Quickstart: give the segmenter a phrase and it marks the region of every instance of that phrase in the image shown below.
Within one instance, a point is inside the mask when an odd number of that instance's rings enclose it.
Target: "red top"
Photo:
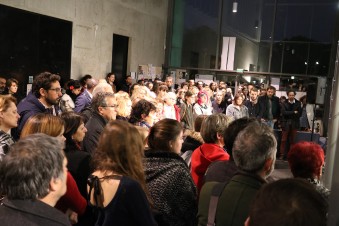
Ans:
[[[61,197],[57,203],[55,207],[61,211],[65,213],[68,209],[70,209],[80,215],[84,214],[86,209],[87,205],[86,199],[81,195],[79,191],[76,183],[74,179],[70,173],[68,171],[67,176],[67,190],[64,196]]]
[[[191,172],[193,180],[197,187],[199,193],[203,184],[203,179],[206,171],[209,165],[213,162],[219,160],[229,160],[230,157],[228,153],[222,148],[219,145],[215,144],[209,144],[205,143],[200,146],[196,149],[194,151],[192,155],[191,162]]]

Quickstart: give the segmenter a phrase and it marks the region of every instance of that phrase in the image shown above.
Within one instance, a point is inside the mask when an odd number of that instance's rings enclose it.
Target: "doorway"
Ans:
[[[124,82],[125,78],[127,74],[127,69],[128,51],[129,37],[116,34],[113,34],[113,38],[112,59],[112,72],[114,72],[116,77],[116,84],[119,90],[119,88],[121,83]]]

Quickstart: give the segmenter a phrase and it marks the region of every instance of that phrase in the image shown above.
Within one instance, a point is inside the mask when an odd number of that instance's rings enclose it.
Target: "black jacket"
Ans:
[[[269,99],[267,95],[266,95],[258,98],[259,112],[258,118],[267,120],[268,118],[268,101]],[[273,119],[279,119],[280,117],[280,105],[279,98],[275,96],[273,96],[271,102],[272,100],[272,111]]]
[[[302,113],[301,102],[295,99],[295,102],[292,104],[287,101],[289,100],[287,100],[281,104],[281,113],[282,117],[281,122],[281,126],[283,129],[289,127],[290,125],[292,129],[299,129],[300,125],[300,118]]]
[[[96,148],[97,148],[97,144],[99,140],[99,138],[103,130],[107,123],[107,120],[100,115],[96,112],[93,113],[93,114],[86,124],[86,126],[87,132],[85,136],[82,144],[83,148],[83,150],[91,154],[93,154]]]

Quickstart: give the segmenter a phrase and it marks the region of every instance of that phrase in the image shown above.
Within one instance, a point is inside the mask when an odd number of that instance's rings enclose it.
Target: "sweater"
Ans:
[[[197,199],[196,188],[190,174],[188,167],[182,158],[175,153],[162,151],[149,150],[145,152],[144,164],[146,179],[146,183],[152,200],[156,209],[160,213],[160,217],[157,219],[159,225],[182,226],[196,225],[195,222],[197,210]]]

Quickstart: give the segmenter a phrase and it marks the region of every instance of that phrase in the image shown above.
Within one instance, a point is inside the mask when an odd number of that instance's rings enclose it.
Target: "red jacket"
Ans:
[[[199,192],[202,186],[204,181],[203,181],[205,173],[209,165],[213,162],[219,160],[229,160],[229,154],[222,148],[219,145],[215,144],[210,144],[206,143],[195,149],[192,155],[191,162],[191,172],[193,180],[196,185]]]
[[[81,196],[76,183],[71,174],[68,171],[67,176],[67,190],[65,195],[60,198],[55,207],[65,213],[68,209],[70,209],[75,212],[79,215],[83,215],[85,212],[87,206],[87,202],[85,198]]]

